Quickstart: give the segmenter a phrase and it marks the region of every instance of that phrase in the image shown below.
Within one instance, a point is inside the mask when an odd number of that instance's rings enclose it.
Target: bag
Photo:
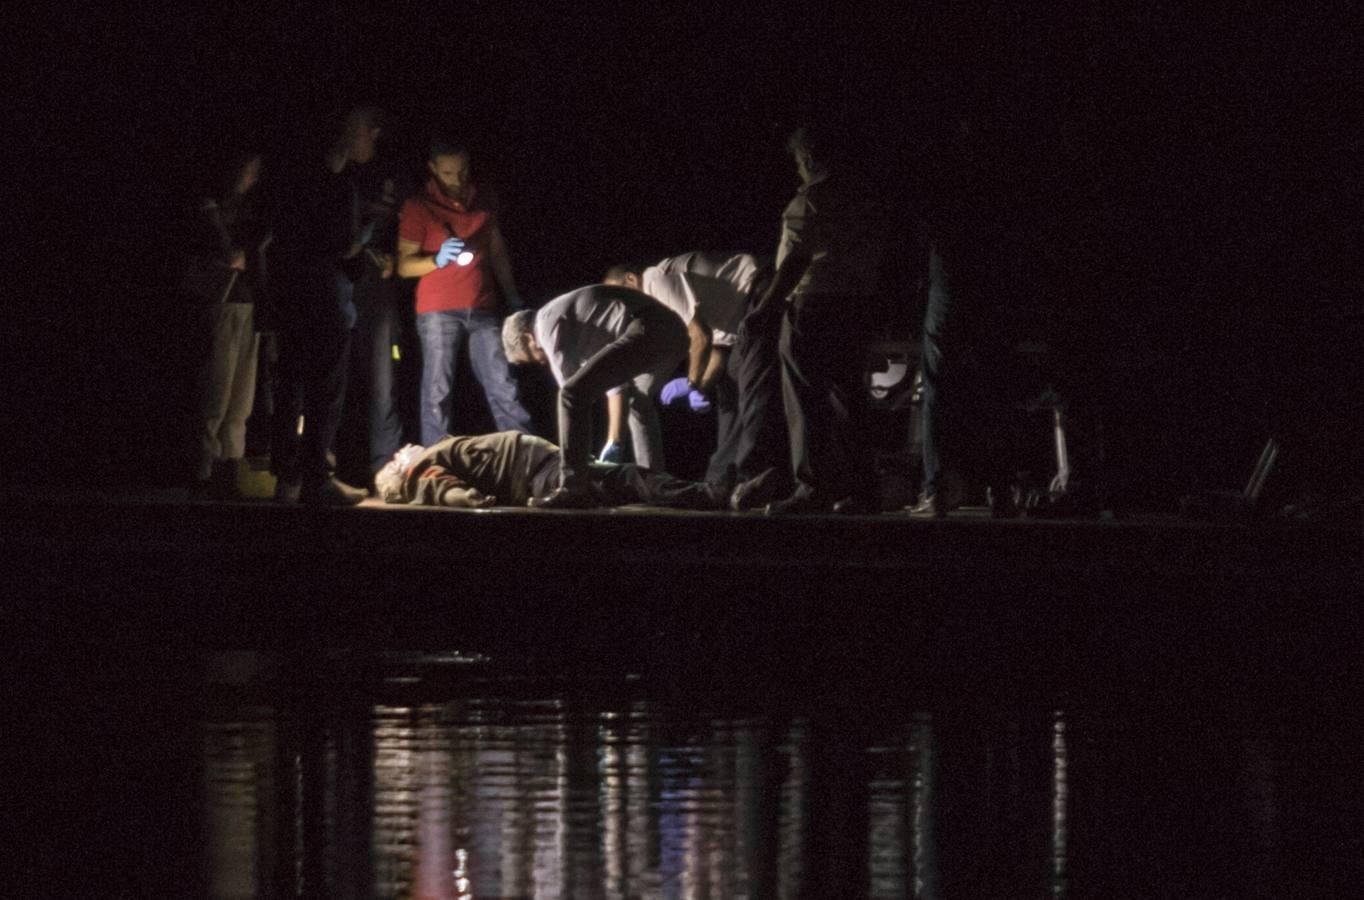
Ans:
[[[180,284],[181,289],[198,301],[208,303],[222,303],[226,301],[241,271],[232,268],[213,258],[197,255],[189,257]]]

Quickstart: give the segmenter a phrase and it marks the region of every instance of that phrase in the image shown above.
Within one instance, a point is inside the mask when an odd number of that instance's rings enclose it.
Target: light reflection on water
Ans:
[[[201,723],[206,892],[210,897],[633,898],[857,898],[1334,896],[1331,891],[1283,891],[1307,874],[1345,885],[1353,868],[1317,866],[1309,853],[1364,847],[1358,759],[1315,732],[1302,735],[1250,715],[1123,714],[1063,709],[1007,710],[869,702],[864,710],[816,699],[799,708],[731,704],[720,712],[632,680],[589,687],[484,677],[467,672],[442,683],[400,674],[373,688],[335,688],[302,695],[273,689],[222,694]]]
[[[1042,766],[1024,771],[1015,757],[986,797],[958,791],[957,800],[975,804],[964,822],[938,808],[941,783],[935,717],[913,712],[875,724],[835,717],[736,715],[717,717],[656,700],[593,701],[558,693],[526,699],[489,682],[470,686],[461,696],[407,702],[341,703],[316,716],[285,715],[267,704],[224,703],[203,725],[208,894],[216,898],[293,896],[463,898],[747,898],[824,896],[889,898],[942,896],[940,832],[944,823],[960,832],[978,827],[974,817],[1008,806],[1021,843],[1047,849],[1007,871],[1040,893],[1064,897],[1067,811],[1064,715],[1052,715],[1049,755]]]
[[[272,709],[246,706],[236,721],[209,721],[204,727],[206,827],[204,851],[214,897],[254,897],[260,895],[273,862],[275,815],[276,745]]]

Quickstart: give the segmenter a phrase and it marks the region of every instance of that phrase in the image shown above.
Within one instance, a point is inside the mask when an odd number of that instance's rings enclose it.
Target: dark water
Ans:
[[[389,657],[343,685],[330,676],[306,691],[213,684],[199,724],[204,892],[208,897],[636,898],[1237,897],[1354,896],[1364,856],[1364,793],[1353,717],[1255,702],[1113,703],[1094,698],[998,707],[978,699],[886,700],[897,693],[749,697],[621,675],[565,682],[450,654]],[[232,681],[260,661],[238,656],[209,661],[213,679]]]

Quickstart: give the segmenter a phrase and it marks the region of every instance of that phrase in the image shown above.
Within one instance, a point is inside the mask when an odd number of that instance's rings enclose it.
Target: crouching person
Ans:
[[[533,500],[553,495],[559,486],[561,450],[549,441],[514,430],[478,436],[448,436],[430,447],[406,445],[376,474],[376,491],[386,503],[474,509],[491,507],[534,505]],[[596,506],[639,504],[688,509],[721,509],[726,498],[705,484],[678,479],[664,473],[651,472],[634,465],[593,462],[584,467],[586,487]]]
[[[559,483],[554,493],[534,499],[531,505],[548,508],[589,508],[600,504],[589,486],[588,468],[594,403],[606,392],[627,392],[631,436],[638,464],[654,471],[664,470],[661,428],[652,396],[688,353],[687,329],[676,314],[647,295],[623,286],[592,285],[561,295],[536,312],[520,311],[504,320],[502,338],[507,359],[514,364],[536,363],[549,365],[559,386],[558,427],[562,456]]]

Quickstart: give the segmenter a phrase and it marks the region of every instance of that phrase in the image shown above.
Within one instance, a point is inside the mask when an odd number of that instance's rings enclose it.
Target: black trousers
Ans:
[[[711,493],[706,484],[679,479],[665,472],[652,471],[632,464],[615,464],[594,462],[588,465],[593,491],[608,505],[621,505],[639,503],[661,507],[701,510],[722,509],[724,498]]]
[[[922,408],[923,494],[935,494],[941,472],[949,469],[973,482],[978,480],[1000,492],[1008,489],[1014,478],[1016,451],[1023,428],[1018,405],[1024,380],[1018,371],[1007,319],[991,294],[983,293],[980,285],[963,296],[954,267],[962,264],[933,247],[930,255],[928,296],[922,332],[923,404]]]
[[[741,436],[740,403],[740,393],[737,381],[737,353],[735,348],[731,348],[727,356],[725,368],[713,386],[713,400],[716,416],[716,447],[709,460],[705,476],[706,482],[733,486],[738,448]]]
[[[737,402],[731,433],[724,432],[722,423],[721,440],[733,440],[733,461],[739,483],[752,478],[769,469],[776,469],[789,482],[790,453],[782,395],[782,378],[779,354],[780,318],[769,310],[758,316],[750,316],[742,323],[728,365],[736,386]]]
[[[307,325],[294,321],[281,330],[276,401],[272,425],[271,468],[278,477],[291,483],[320,484],[330,478],[331,470],[327,456],[336,436],[344,403],[351,332],[338,326]],[[298,415],[305,419],[302,435],[297,432]]]
[[[600,501],[611,506],[638,504],[681,509],[708,510],[723,508],[725,497],[712,491],[706,484],[679,479],[667,473],[652,471],[633,464],[619,464],[594,461],[586,465],[586,477],[590,488]],[[554,452],[531,475],[527,493],[533,497],[548,496],[559,484],[560,453]]]
[[[352,483],[364,483],[396,453],[403,443],[404,428],[400,414],[397,389],[397,364],[393,358],[393,347],[401,339],[399,299],[392,280],[381,279],[377,272],[369,271],[355,287],[354,300],[357,312],[357,322],[352,335],[347,394],[340,445],[336,448],[342,470],[350,474]]]
[[[825,504],[850,496],[875,509],[879,502],[868,431],[865,379],[867,346],[874,332],[874,298],[848,294],[802,294],[792,299],[783,318],[779,349],[782,377],[782,392],[791,452],[791,467],[797,494]]]

